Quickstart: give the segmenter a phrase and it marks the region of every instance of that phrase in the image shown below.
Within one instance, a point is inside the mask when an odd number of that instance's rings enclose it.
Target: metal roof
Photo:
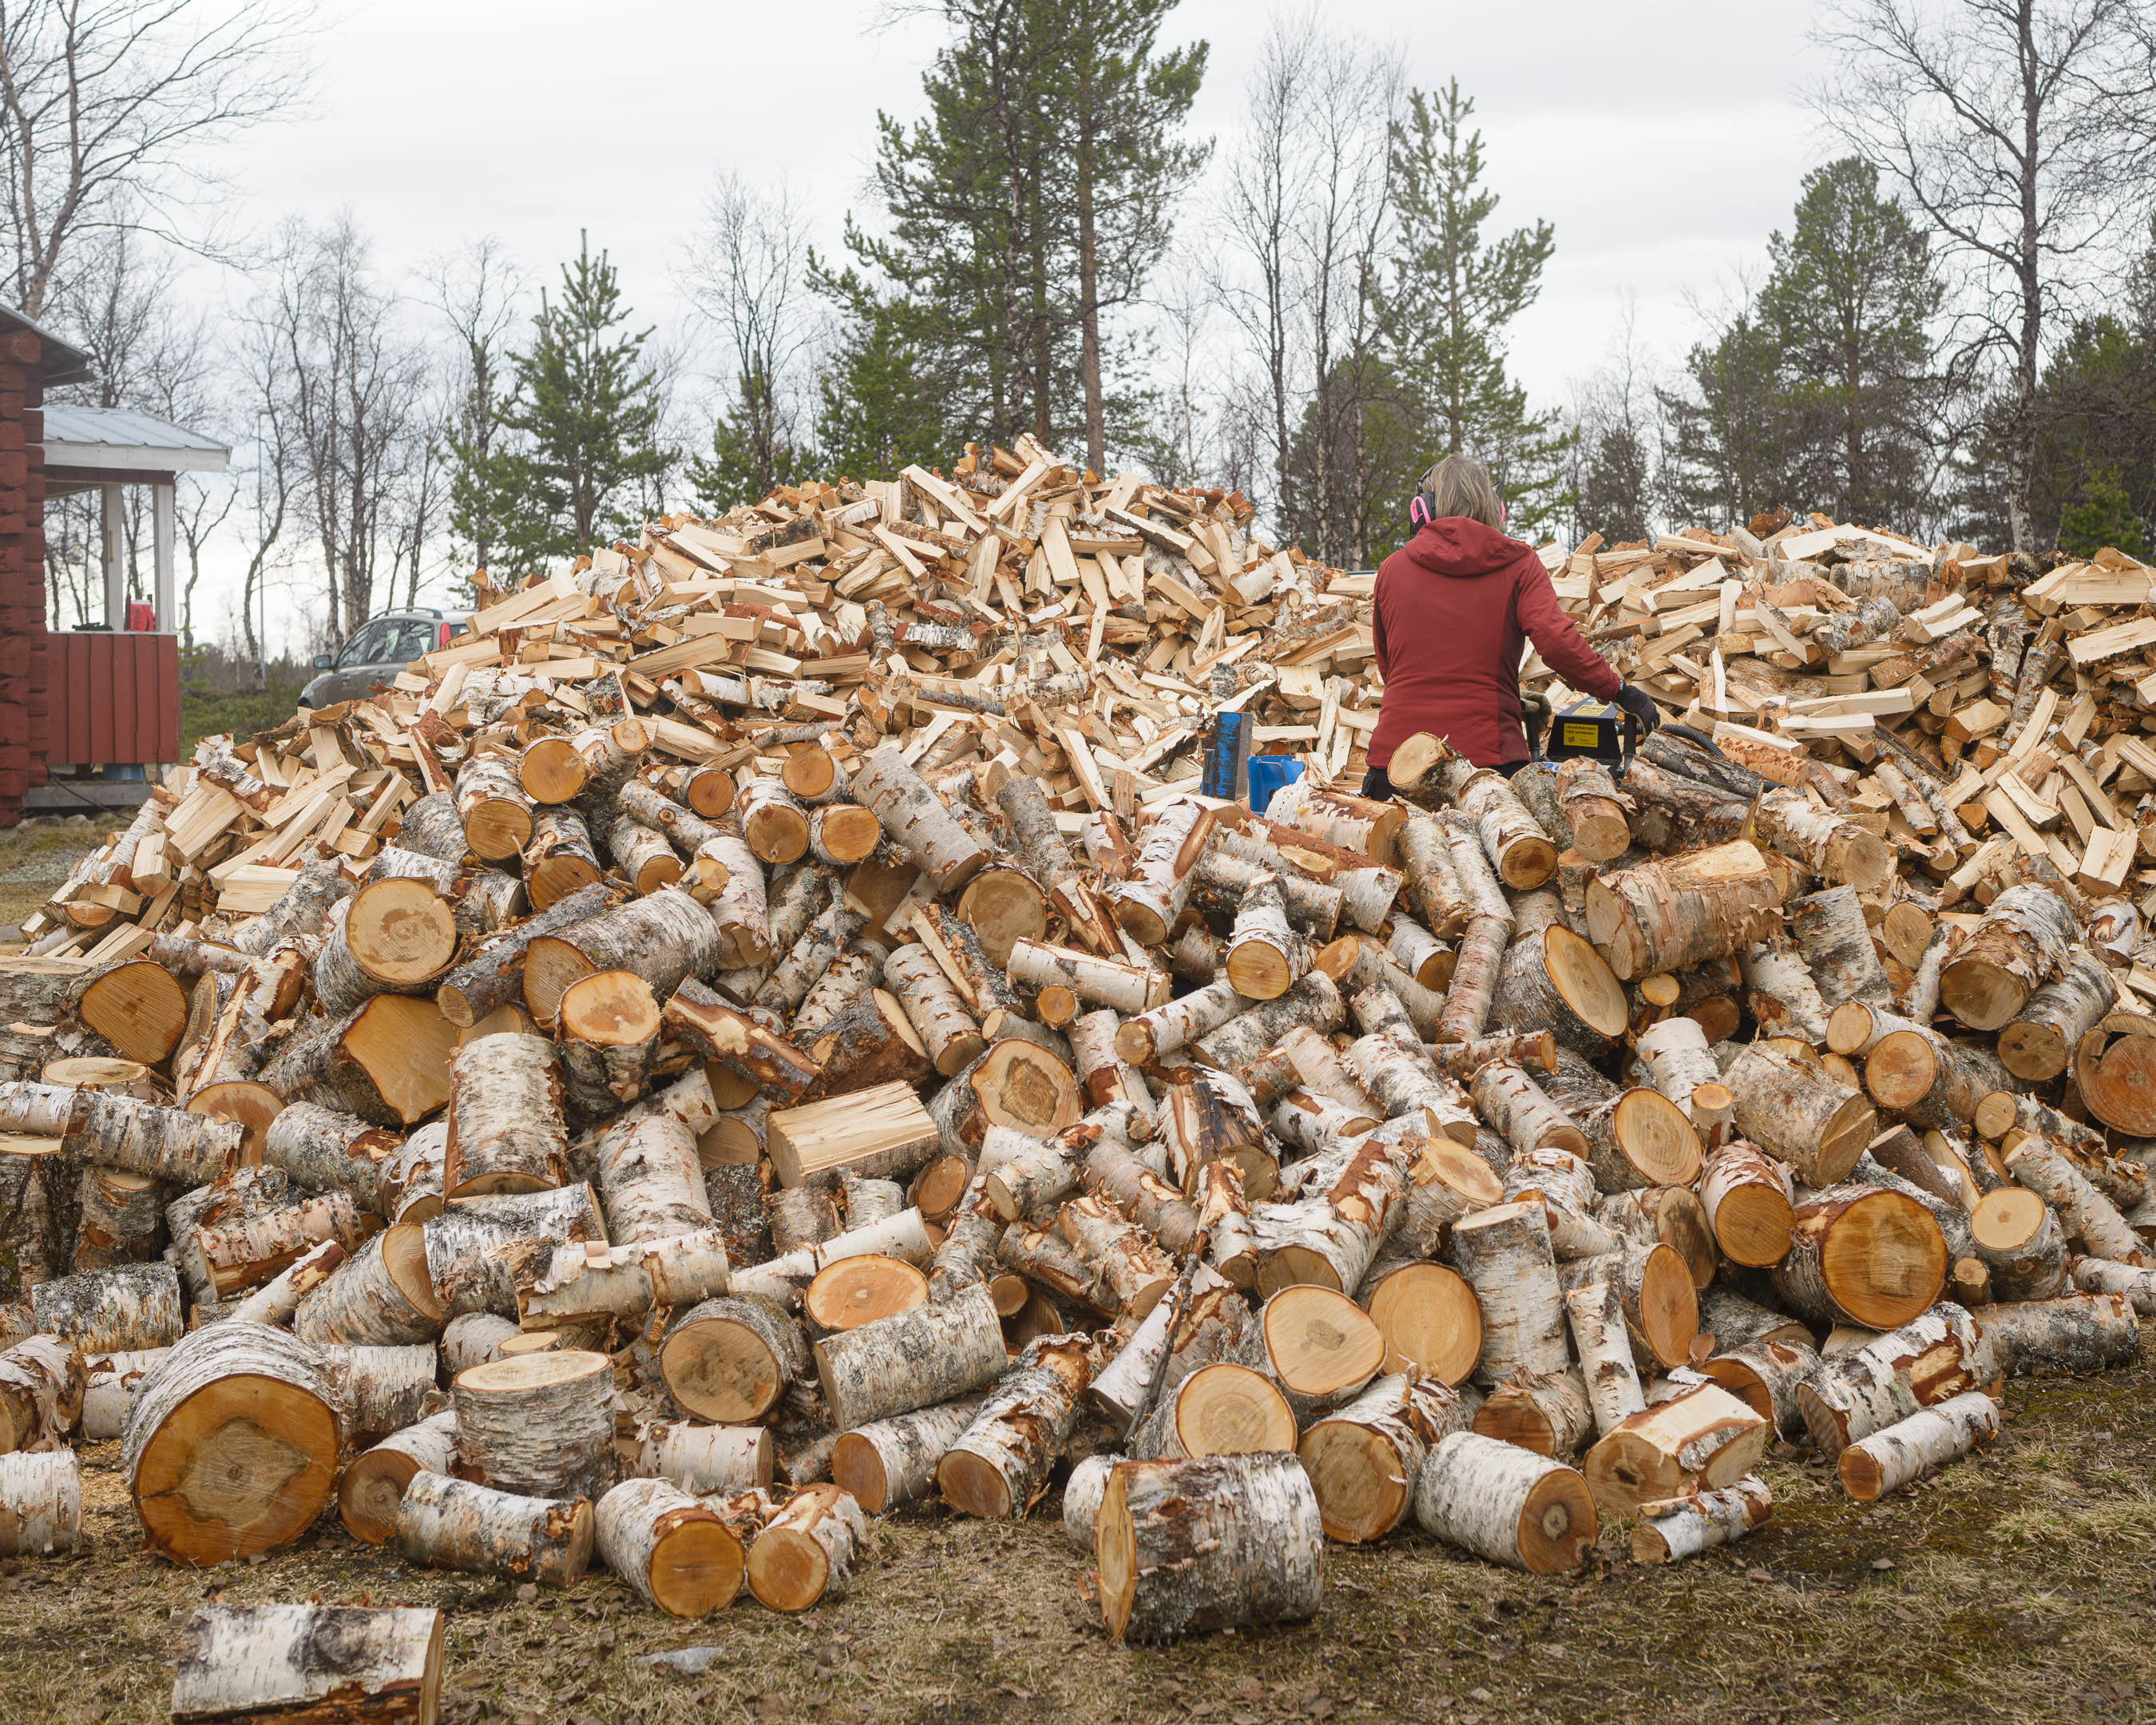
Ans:
[[[43,345],[44,382],[49,387],[85,380],[92,375],[91,357],[86,352],[58,336],[13,308],[0,305],[0,329],[24,331],[36,335]]]
[[[48,469],[85,468],[153,472],[223,472],[229,465],[230,448],[206,436],[131,409],[52,404],[44,408],[44,449]]]

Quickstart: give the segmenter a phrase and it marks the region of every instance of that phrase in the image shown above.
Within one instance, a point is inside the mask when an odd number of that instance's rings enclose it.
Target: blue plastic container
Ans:
[[[1263,814],[1275,793],[1303,776],[1306,763],[1300,758],[1281,756],[1252,756],[1249,759],[1250,805],[1253,811]]]

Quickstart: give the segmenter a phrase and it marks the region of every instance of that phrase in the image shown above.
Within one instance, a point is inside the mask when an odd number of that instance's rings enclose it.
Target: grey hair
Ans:
[[[1419,489],[1431,499],[1431,514],[1435,517],[1460,516],[1474,519],[1492,528],[1501,528],[1504,516],[1497,490],[1484,464],[1467,455],[1452,454],[1440,459],[1424,475]]]

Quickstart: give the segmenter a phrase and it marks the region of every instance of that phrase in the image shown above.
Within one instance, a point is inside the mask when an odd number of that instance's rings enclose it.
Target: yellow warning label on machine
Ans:
[[[1593,724],[1566,723],[1563,727],[1563,743],[1564,747],[1592,748],[1597,747],[1600,739],[1600,727]]]

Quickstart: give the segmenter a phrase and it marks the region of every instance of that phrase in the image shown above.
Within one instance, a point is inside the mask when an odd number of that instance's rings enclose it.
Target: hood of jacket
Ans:
[[[1442,517],[1424,524],[1403,549],[1407,558],[1417,567],[1435,574],[1460,578],[1476,578],[1502,571],[1524,556],[1533,556],[1532,548],[1471,517]]]

